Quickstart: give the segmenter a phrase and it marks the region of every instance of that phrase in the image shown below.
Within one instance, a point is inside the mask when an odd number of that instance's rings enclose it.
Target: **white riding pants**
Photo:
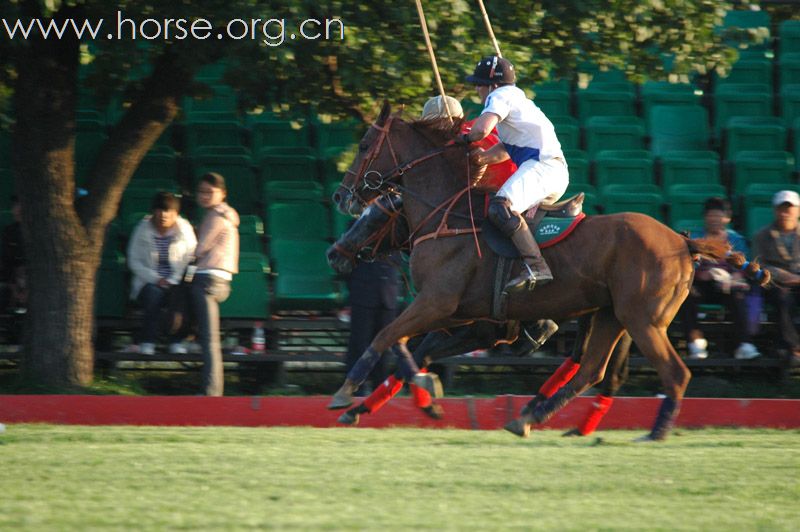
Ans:
[[[569,183],[569,175],[566,163],[558,159],[552,158],[545,161],[537,161],[532,159],[524,162],[499,190],[497,195],[510,200],[512,210],[518,213],[522,213],[534,205],[555,203],[565,192]]]

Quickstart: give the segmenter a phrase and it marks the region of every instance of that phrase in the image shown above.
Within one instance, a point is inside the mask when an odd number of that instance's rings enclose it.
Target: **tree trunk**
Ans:
[[[39,385],[60,387],[73,385],[86,386],[92,382],[94,356],[92,340],[95,285],[106,227],[116,214],[122,193],[142,158],[177,114],[179,97],[186,91],[192,75],[175,53],[165,53],[143,91],[102,148],[85,187],[89,195],[77,202],[75,197],[74,154],[78,56],[78,40],[51,40],[31,39],[17,59],[19,76],[15,85],[16,127],[14,137],[15,168],[22,213],[22,226],[29,286],[29,300],[23,372],[29,380]],[[78,16],[68,5],[55,18]]]

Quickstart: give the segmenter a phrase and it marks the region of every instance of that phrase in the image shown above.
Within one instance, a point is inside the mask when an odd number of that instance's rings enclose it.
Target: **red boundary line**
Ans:
[[[297,426],[334,427],[339,413],[325,410],[329,398],[325,396],[303,397],[220,397],[152,396],[0,395],[0,423],[48,423],[86,425],[239,426]],[[375,416],[363,415],[360,426],[376,428],[398,426],[492,430],[500,428],[509,420],[514,418],[529,398],[521,396],[499,396],[492,398],[448,398],[441,400],[446,412],[445,420],[433,421],[421,414],[407,397],[395,399]],[[721,426],[800,428],[800,400],[768,399],[711,399],[689,398],[684,400],[677,425],[685,427]],[[654,419],[660,400],[656,398],[638,398],[618,397],[599,428],[647,429]],[[548,428],[563,429],[573,427],[582,419],[593,398],[581,396],[557,414],[546,424]]]

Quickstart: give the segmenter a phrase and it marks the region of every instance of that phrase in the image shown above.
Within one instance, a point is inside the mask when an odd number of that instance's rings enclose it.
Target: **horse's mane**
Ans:
[[[436,144],[443,145],[452,140],[461,132],[464,121],[464,117],[455,118],[439,117],[422,119],[409,122],[410,126],[423,134],[429,139]]]

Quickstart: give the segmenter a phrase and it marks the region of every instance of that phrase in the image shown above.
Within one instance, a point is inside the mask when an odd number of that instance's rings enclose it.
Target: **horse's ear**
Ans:
[[[391,112],[391,107],[388,100],[384,100],[382,108],[378,118],[375,122],[379,125],[383,125],[389,116]]]

